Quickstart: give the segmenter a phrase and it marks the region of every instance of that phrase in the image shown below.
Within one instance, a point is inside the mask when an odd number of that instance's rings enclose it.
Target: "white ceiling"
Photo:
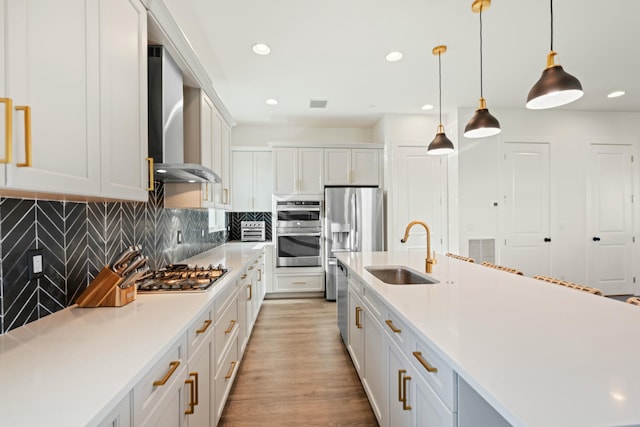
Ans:
[[[443,110],[459,107],[475,107],[480,96],[479,61],[479,15],[471,11],[471,0],[164,0],[208,72],[216,91],[238,124],[350,127],[372,126],[386,113],[437,114],[438,96],[438,60],[430,51],[438,44],[448,45],[448,52],[442,56],[442,96]],[[588,0],[555,0],[554,5],[554,47],[558,54],[558,63],[582,82],[585,97],[563,109],[614,111],[640,111],[640,0],[614,0],[607,2]],[[484,55],[484,95],[490,108],[524,108],[528,91],[543,71],[550,42],[549,2],[545,0],[497,0],[483,13]],[[256,42],[267,43],[273,51],[270,56],[256,56],[250,48]],[[396,63],[385,62],[385,55],[392,50],[404,51],[404,59]],[[326,110],[309,109],[310,99],[328,99]],[[625,90],[627,95],[609,100],[605,95],[614,90]],[[426,113],[419,108],[427,102],[437,108]],[[264,101],[275,97],[280,103],[269,107]]]

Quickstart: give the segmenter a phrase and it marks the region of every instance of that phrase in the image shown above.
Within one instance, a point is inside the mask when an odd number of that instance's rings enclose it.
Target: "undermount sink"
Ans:
[[[440,282],[425,274],[404,266],[369,266],[364,269],[386,284],[399,285],[430,284],[440,283]]]

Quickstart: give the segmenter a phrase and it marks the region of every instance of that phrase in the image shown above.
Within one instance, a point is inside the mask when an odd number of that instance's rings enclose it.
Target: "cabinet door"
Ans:
[[[259,151],[253,153],[254,166],[253,207],[253,211],[264,212],[271,212],[272,208],[273,179],[272,174],[272,154],[268,151]],[[238,194],[237,190],[234,185],[234,201]]]
[[[353,149],[351,152],[351,183],[354,185],[379,185],[379,167],[378,150],[374,149]]]
[[[8,84],[4,95],[13,99],[13,164],[7,168],[6,185],[11,188],[71,194],[96,195],[100,194],[99,41],[99,4],[97,0],[29,0],[6,0],[5,12],[6,25],[6,80]],[[17,167],[18,163],[27,162],[27,152],[32,155],[32,167]],[[26,148],[29,130],[32,150]],[[138,46],[137,32],[133,44]],[[22,105],[31,109],[21,109]]]
[[[351,149],[329,148],[324,148],[324,157],[325,185],[349,185],[351,182]]]
[[[189,380],[194,381],[193,386],[188,383],[185,387],[187,412],[194,412],[186,415],[188,415],[189,427],[208,427],[211,425],[210,421],[211,403],[214,399],[211,399],[211,357],[213,353],[211,335],[209,334],[208,340],[202,344],[191,358],[188,364],[188,373]],[[191,395],[193,389],[196,395]]]
[[[100,144],[102,167],[102,195],[120,199],[147,201],[148,197],[149,173],[147,160],[147,16],[145,7],[137,0],[100,0]]]
[[[322,194],[324,190],[323,171],[323,149],[319,148],[300,148],[298,155],[298,193],[303,194]]]
[[[254,180],[253,153],[242,151],[235,151],[232,153],[233,173],[233,183],[234,195],[233,210],[237,212],[253,211],[254,187]]]
[[[378,321],[374,319],[372,314],[365,305],[363,314],[364,334],[364,373],[363,384],[368,393],[371,406],[378,420],[381,421],[386,416],[388,409],[387,384],[386,365],[387,367],[386,353],[380,350],[385,347],[385,334],[381,326]]]
[[[412,393],[409,396],[410,404],[415,412],[415,426],[421,426],[448,427],[453,427],[457,425],[457,419],[456,414],[452,413],[434,391],[419,374],[413,374],[411,380],[411,385],[410,389]],[[494,424],[486,424],[476,423],[475,425],[496,425]]]
[[[230,210],[232,201],[231,172],[231,153],[230,149],[231,139],[231,132],[229,127],[224,120],[221,120],[221,142],[222,144],[221,149],[222,171],[221,175],[222,185],[222,204],[221,208]]]
[[[212,167],[213,171],[217,173],[222,178],[222,165],[223,161],[222,156],[222,118],[215,109],[212,119],[213,123],[212,133],[213,131]],[[221,207],[223,200],[222,182],[214,185],[214,200],[216,207]]]
[[[386,371],[388,375],[389,409],[389,415],[388,426],[397,426],[410,427],[416,425],[415,422],[414,412],[410,409],[412,393],[410,389],[411,383],[407,377],[412,378],[411,374],[409,373],[410,367],[408,360],[392,342],[387,341],[388,368]],[[408,396],[405,397],[405,392]]]
[[[273,192],[276,194],[293,194],[297,192],[297,186],[298,152],[296,148],[274,148],[272,152],[273,160]]]
[[[13,132],[7,133],[7,127],[12,123],[13,107],[9,105],[8,93],[6,85],[6,53],[5,48],[6,42],[5,31],[0,31],[0,98],[4,98],[0,103],[0,159],[4,162],[6,159],[6,148],[12,146]],[[6,13],[6,5],[8,0],[0,0],[0,23],[3,28],[7,28],[8,23]],[[0,162],[0,188],[5,186],[5,173],[6,168],[5,164]]]
[[[363,378],[364,374],[364,322],[363,309],[364,305],[358,295],[350,289],[349,294],[349,319],[348,348],[352,358],[353,363],[360,377]]]
[[[200,161],[203,166],[213,169],[213,156],[214,134],[214,124],[215,108],[209,98],[202,92],[200,106],[200,141],[201,155]],[[203,206],[208,207],[214,207],[214,185],[209,183],[203,184]]]
[[[247,329],[246,305],[246,295],[243,288],[241,288],[237,295],[236,304],[237,304],[238,322],[238,349],[240,355],[244,353],[249,337]]]
[[[187,425],[187,421],[185,411],[185,406],[183,402],[184,397],[183,393],[188,387],[188,386],[183,390],[184,383],[179,383],[177,387],[173,388],[153,413],[145,420],[139,424],[135,423],[141,427],[183,427]]]

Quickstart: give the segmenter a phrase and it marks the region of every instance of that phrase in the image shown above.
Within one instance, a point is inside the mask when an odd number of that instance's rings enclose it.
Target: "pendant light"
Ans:
[[[564,105],[573,102],[583,96],[583,92],[582,87],[578,79],[564,71],[562,66],[554,63],[554,59],[557,54],[553,49],[553,0],[550,0],[551,36],[550,52],[547,56],[547,65],[541,77],[531,89],[528,95],[526,106],[529,109],[546,109]]]
[[[482,12],[490,6],[491,0],[474,0],[472,6],[472,12],[479,13],[480,21],[480,94],[479,105],[474,114],[465,127],[464,136],[470,138],[480,138],[495,135],[501,132],[499,121],[494,116],[490,114],[483,96],[483,80],[482,27]]]
[[[454,151],[453,143],[449,140],[445,134],[444,127],[442,124],[441,103],[441,54],[445,53],[447,48],[443,45],[433,47],[432,53],[438,56],[439,72],[439,123],[436,136],[429,145],[428,150],[428,154],[433,155],[439,155],[448,154]]]

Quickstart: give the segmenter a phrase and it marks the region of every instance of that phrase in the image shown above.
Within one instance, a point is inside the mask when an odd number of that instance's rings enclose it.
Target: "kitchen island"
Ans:
[[[228,243],[184,261],[189,263],[223,265],[231,270],[207,291],[199,293],[138,294],[137,299],[124,307],[79,308],[75,305],[11,331],[0,336],[0,426],[62,426],[113,425],[106,418],[122,402],[133,407],[142,403],[132,399],[137,385],[173,346],[180,346],[181,369],[188,364],[186,356],[191,356],[191,328],[200,327],[202,317],[208,314],[213,322],[218,320],[214,315],[231,305],[232,295],[238,295],[239,305],[246,300],[242,280],[262,252],[264,243]],[[223,325],[222,336],[233,337],[242,336],[238,329],[241,324],[245,328],[245,317],[234,319],[228,334],[224,334],[227,324]],[[179,385],[182,412],[187,406],[187,387]],[[239,346],[228,353],[239,358],[243,349]],[[133,417],[125,414],[121,425],[128,425]],[[213,339],[211,332],[217,325],[213,324],[206,335]],[[164,362],[160,368],[163,375],[167,370]],[[140,425],[143,419],[134,419],[134,425]],[[232,347],[230,342],[224,348]]]
[[[362,292],[381,304],[421,341],[457,375],[457,384],[467,384],[509,424],[521,426],[601,426],[640,425],[640,342],[637,338],[640,330],[640,309],[632,305],[525,277],[446,257],[440,256],[430,275],[440,283],[421,285],[391,285],[383,283],[364,268],[369,266],[402,265],[424,272],[425,260],[423,253],[341,253],[337,259],[348,268],[350,275],[362,283]],[[466,419],[461,401],[451,405],[458,421]],[[398,385],[386,384],[390,395],[397,392]],[[387,336],[399,335],[385,329]]]

